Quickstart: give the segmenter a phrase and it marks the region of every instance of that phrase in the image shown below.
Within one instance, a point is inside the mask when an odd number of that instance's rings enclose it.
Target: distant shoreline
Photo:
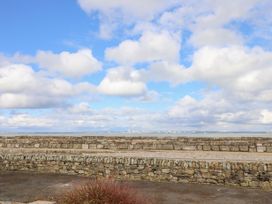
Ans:
[[[6,132],[0,132],[0,136],[10,136],[8,137],[17,136],[73,136],[77,137],[84,136],[114,136],[119,137],[117,136],[130,137],[217,137],[250,137],[265,137],[272,138],[272,132],[219,132],[196,132],[174,133],[127,133],[123,132],[119,133],[112,132],[114,133],[106,133],[102,132],[97,133],[93,132],[17,132],[19,133],[13,132],[4,133]]]

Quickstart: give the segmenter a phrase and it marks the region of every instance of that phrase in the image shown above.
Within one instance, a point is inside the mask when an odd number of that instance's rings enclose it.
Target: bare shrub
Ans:
[[[126,184],[121,183],[111,180],[90,180],[90,181],[70,191],[64,193],[56,198],[57,204],[152,204],[153,202],[149,199],[148,199],[140,193],[130,187]]]

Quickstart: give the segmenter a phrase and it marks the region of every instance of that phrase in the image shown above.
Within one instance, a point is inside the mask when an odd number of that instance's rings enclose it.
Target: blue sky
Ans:
[[[272,87],[270,81],[272,77],[272,49],[271,39],[272,29],[271,0],[239,0],[232,2],[221,0],[168,0],[129,1],[121,0],[112,1],[106,0],[74,0],[42,1],[30,0],[24,1],[10,0],[0,2],[0,131],[117,131],[149,132],[159,131],[272,131]]]

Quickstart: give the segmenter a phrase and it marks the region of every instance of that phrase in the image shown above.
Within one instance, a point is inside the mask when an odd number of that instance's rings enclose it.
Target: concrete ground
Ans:
[[[191,184],[160,183],[157,182],[137,181],[139,182],[129,182],[129,185],[145,194],[146,196],[154,198],[156,204],[233,204],[272,204],[272,192],[268,192],[257,189],[251,189],[220,186],[213,185]],[[26,202],[41,199],[49,199],[56,193],[60,193],[63,191],[71,189],[74,186],[86,181],[87,177],[85,177],[51,174],[41,174],[17,172],[0,172],[0,200],[8,200]]]

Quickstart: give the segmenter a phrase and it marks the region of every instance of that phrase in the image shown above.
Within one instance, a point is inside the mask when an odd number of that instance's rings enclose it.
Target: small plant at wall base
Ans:
[[[128,186],[128,185],[111,180],[91,180],[86,183],[76,188],[61,195],[56,198],[58,204],[153,204],[152,200],[147,198],[140,193]]]

